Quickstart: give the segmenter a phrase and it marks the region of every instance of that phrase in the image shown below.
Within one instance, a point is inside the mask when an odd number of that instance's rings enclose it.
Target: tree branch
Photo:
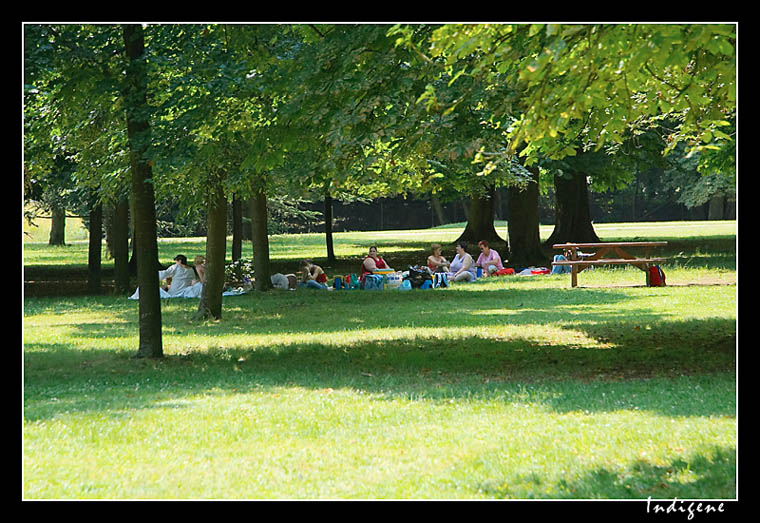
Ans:
[[[308,26],[312,29],[318,34],[320,38],[324,38],[324,34],[318,30],[318,28],[313,24],[308,24]]]

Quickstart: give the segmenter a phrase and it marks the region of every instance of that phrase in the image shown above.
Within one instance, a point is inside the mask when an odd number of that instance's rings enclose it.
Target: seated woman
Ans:
[[[572,271],[571,266],[567,265],[557,265],[552,267],[551,274],[558,274],[571,273]],[[567,261],[571,255],[569,249],[564,249],[562,255],[555,255],[553,259],[554,262],[561,261]]]
[[[194,267],[196,274],[199,278],[194,282],[204,284],[206,280],[205,276],[206,268],[206,260],[204,256],[198,256],[194,257]]]
[[[179,297],[183,294],[183,290],[192,286],[195,281],[195,270],[187,265],[187,258],[180,254],[174,258],[175,264],[163,271],[159,271],[158,275],[160,280],[171,277],[171,283],[167,291],[168,297]]]
[[[450,271],[447,275],[447,278],[451,281],[457,282],[461,281],[466,282],[471,282],[476,280],[476,268],[472,256],[466,252],[467,244],[464,242],[459,242],[456,246],[456,255],[450,265]]]
[[[327,280],[326,275],[321,267],[312,263],[310,260],[305,260],[301,262],[301,282],[299,282],[299,287],[305,287],[319,289],[326,289],[328,288],[326,284]]]
[[[448,272],[450,267],[450,263],[441,255],[441,246],[438,244],[431,244],[431,250],[432,254],[427,258],[427,265],[429,269],[433,272]]]
[[[197,277],[193,279],[190,286],[182,290],[181,295],[182,297],[193,298],[200,298],[202,293],[203,286],[206,281],[206,260],[204,256],[199,255],[194,258],[194,264],[193,268]]]
[[[378,254],[377,247],[372,245],[369,249],[368,256],[362,261],[360,279],[362,282],[366,274],[372,274],[378,269],[383,269],[392,270],[388,265]]]
[[[485,275],[490,275],[503,268],[502,261],[498,252],[490,247],[488,241],[484,240],[477,243],[480,248],[481,253],[476,262],[475,265],[482,268]]]
[[[159,287],[159,294],[161,298],[190,297],[195,297],[192,292],[188,291],[195,282],[195,272],[192,267],[187,266],[187,258],[180,254],[174,258],[175,264],[166,269],[158,272],[158,276],[159,280],[171,280],[170,286],[166,289]],[[139,287],[130,298],[135,299],[139,299]]]

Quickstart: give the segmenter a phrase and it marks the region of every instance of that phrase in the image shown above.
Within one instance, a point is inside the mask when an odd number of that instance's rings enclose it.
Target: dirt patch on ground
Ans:
[[[667,282],[666,286],[672,287],[691,286],[728,286],[737,284],[737,280],[735,275],[720,277],[706,277],[688,281],[683,281]],[[578,288],[625,288],[646,287],[646,284],[616,284],[594,285],[583,285],[579,283]]]

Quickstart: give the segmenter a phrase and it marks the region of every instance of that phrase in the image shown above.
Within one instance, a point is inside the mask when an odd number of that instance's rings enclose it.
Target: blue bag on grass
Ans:
[[[366,274],[364,280],[364,290],[384,290],[383,277],[379,275],[371,274]]]

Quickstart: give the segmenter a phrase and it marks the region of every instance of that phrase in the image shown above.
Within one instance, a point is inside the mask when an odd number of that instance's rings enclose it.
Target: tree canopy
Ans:
[[[191,213],[215,201],[216,208],[235,197],[255,197],[265,206],[267,197],[294,200],[313,193],[320,198],[371,198],[411,193],[447,198],[490,195],[495,187],[523,186],[540,180],[537,169],[555,174],[580,170],[600,188],[618,188],[633,179],[632,172],[643,164],[659,165],[656,155],[676,153],[683,162],[693,162],[703,177],[685,201],[696,202],[735,183],[736,115],[736,24],[139,24],[144,45],[138,58],[128,56],[121,26],[102,24],[53,24],[24,25],[24,174],[29,199],[43,186],[61,194],[71,187],[87,188],[87,200],[114,201],[124,198],[136,165],[129,154],[139,150],[147,178],[158,199],[171,198],[180,202],[180,212]],[[129,99],[137,67],[145,87],[141,104]],[[151,132],[132,134],[127,123],[142,122]]]

